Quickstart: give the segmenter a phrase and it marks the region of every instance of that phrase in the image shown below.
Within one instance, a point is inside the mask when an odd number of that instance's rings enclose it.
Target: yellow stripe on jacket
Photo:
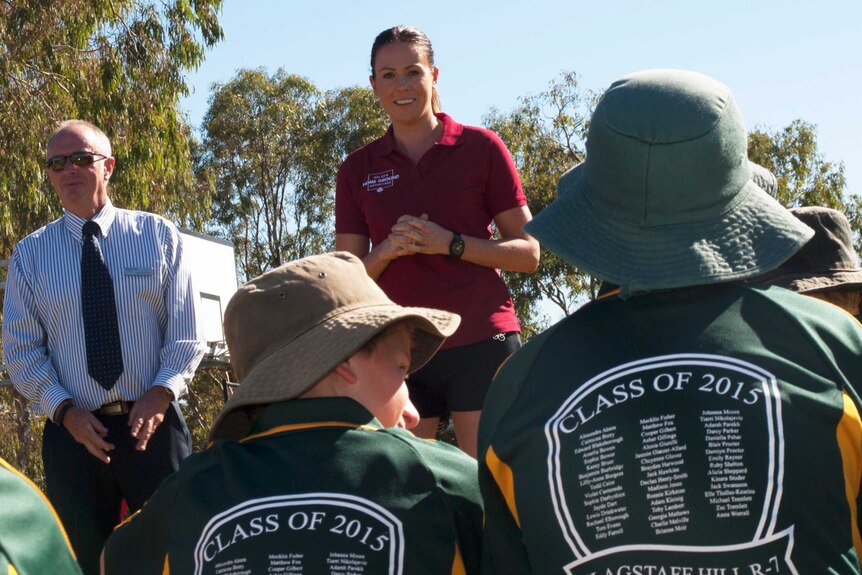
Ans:
[[[514,479],[512,470],[507,464],[501,461],[494,451],[492,446],[486,451],[486,464],[490,472],[498,486],[506,502],[510,512],[517,526],[521,528],[515,501],[514,488]]]
[[[845,391],[843,395],[844,414],[840,421],[836,432],[838,444],[841,453],[845,482],[845,492],[850,510],[852,539],[858,557],[862,557],[862,540],[858,525],[858,511],[856,502],[860,492],[860,481],[862,481],[862,421],[858,410],[854,402]]]

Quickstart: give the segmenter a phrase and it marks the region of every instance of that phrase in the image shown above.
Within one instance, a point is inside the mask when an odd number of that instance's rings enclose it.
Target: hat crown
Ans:
[[[759,280],[763,283],[778,285],[803,293],[822,291],[862,291],[862,270],[859,266],[859,259],[854,247],[851,228],[847,217],[840,211],[826,207],[809,206],[803,207],[791,208],[791,213],[802,222],[815,231],[814,237],[789,259],[780,266]]]
[[[636,226],[656,226],[704,221],[720,217],[751,176],[751,169],[747,160],[747,139],[741,115],[728,87],[714,79],[693,72],[674,70],[651,70],[627,75],[610,86],[597,106],[589,129],[585,174],[589,187],[589,200],[608,217]]]
[[[225,311],[225,336],[237,377],[241,379],[261,360],[330,317],[355,308],[393,304],[380,287],[366,274],[361,260],[346,253],[336,253],[306,258],[269,271],[242,286],[232,298]]]
[[[336,252],[308,257],[285,264],[249,281],[236,292],[225,310],[225,334],[235,374],[241,382],[214,421],[209,437],[239,439],[247,435],[252,423],[250,415],[239,407],[291,400],[303,395],[374,337],[398,322],[408,322],[412,329],[410,372],[417,370],[430,359],[446,338],[454,333],[460,322],[460,316],[441,310],[401,306],[394,304],[367,274],[361,260],[348,252]]]
[[[747,138],[742,117],[726,85],[700,74],[679,70],[652,70],[627,75],[607,89],[593,114],[588,135],[586,160],[559,178],[557,200],[538,213],[524,228],[545,246],[581,270],[620,286],[623,297],[643,291],[752,279],[778,266],[814,234],[764,191],[762,184],[774,193],[776,179],[763,168],[754,170],[746,155]]]
[[[852,233],[848,219],[842,212],[829,208],[813,206],[790,209],[792,213],[805,224],[815,230],[815,235],[807,244],[803,246],[792,260],[804,260],[807,264],[810,271],[859,270],[858,257],[853,246]]]

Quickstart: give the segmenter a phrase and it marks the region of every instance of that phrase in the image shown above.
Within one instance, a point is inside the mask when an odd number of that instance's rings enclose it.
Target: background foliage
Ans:
[[[232,241],[236,247],[240,277],[246,279],[291,260],[331,250],[334,242],[332,233],[335,177],[340,163],[347,153],[382,134],[387,126],[386,118],[369,91],[361,88],[346,88],[323,93],[309,80],[280,70],[270,77],[262,70],[240,70],[234,79],[222,85],[215,86],[203,124],[204,136],[201,155],[196,160],[197,169],[210,184],[208,192],[213,199],[209,230]]]
[[[216,16],[222,0],[176,0],[156,2],[137,0],[19,0],[0,2],[0,198],[0,253],[7,254],[17,239],[58,216],[60,208],[42,173],[46,140],[58,121],[70,118],[86,119],[102,127],[111,139],[118,162],[112,181],[116,205],[156,211],[185,223],[193,212],[205,211],[204,198],[188,193],[192,184],[188,141],[190,131],[184,122],[177,102],[187,91],[183,73],[201,64],[206,50],[223,36]]]
[[[849,191],[846,184],[843,162],[826,160],[818,150],[816,126],[798,118],[785,127],[777,130],[765,127],[756,127],[749,135],[748,153],[750,159],[771,170],[778,180],[777,200],[786,207],[816,206],[827,206],[844,212],[851,224],[857,253],[862,249],[862,197]]]

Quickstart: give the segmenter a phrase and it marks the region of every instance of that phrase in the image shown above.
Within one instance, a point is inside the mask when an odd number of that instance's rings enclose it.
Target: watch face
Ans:
[[[464,254],[465,244],[463,240],[460,235],[456,235],[451,242],[449,247],[449,251],[450,257],[455,258],[459,258]]]

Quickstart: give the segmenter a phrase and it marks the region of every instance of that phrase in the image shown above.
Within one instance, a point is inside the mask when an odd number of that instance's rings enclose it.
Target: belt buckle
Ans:
[[[126,412],[124,408],[124,402],[120,401],[109,403],[100,407],[99,412],[103,415],[120,415]]]

